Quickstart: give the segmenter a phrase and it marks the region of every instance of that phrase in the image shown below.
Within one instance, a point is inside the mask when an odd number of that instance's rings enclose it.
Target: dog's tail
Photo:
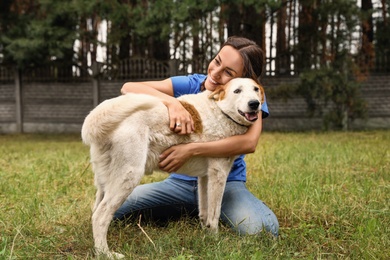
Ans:
[[[159,101],[158,99],[152,96],[141,94],[128,94],[109,99],[104,101],[91,111],[84,121],[81,132],[82,139],[85,144],[89,145],[92,143],[104,143],[108,136],[119,124],[121,122],[136,111],[149,109],[155,106]]]

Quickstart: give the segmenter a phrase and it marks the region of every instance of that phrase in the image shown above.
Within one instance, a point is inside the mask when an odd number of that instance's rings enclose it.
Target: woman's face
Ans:
[[[218,85],[224,85],[232,79],[243,76],[243,60],[241,56],[237,50],[230,46],[224,46],[210,63],[208,67],[208,73],[207,78],[205,82],[205,88],[211,91],[215,90]]]

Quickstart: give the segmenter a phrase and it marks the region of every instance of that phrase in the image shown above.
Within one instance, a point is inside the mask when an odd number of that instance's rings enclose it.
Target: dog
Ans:
[[[123,258],[122,254],[110,252],[107,242],[107,236],[108,228],[114,214],[132,191],[140,182],[144,174],[151,174],[154,170],[158,170],[159,155],[168,148],[178,144],[194,142],[205,142],[217,140],[235,135],[244,134],[247,130],[258,118],[264,98],[264,89],[252,79],[244,78],[236,78],[212,92],[207,90],[197,94],[184,95],[178,98],[183,105],[191,113],[194,123],[194,133],[180,136],[169,129],[169,116],[167,108],[158,98],[143,94],[127,94],[104,101],[89,113],[82,126],[82,139],[85,144],[90,146],[90,159],[97,189],[95,202],[92,215],[92,222],[95,250],[97,254],[103,254],[111,258]],[[193,157],[186,162],[177,172],[198,177],[199,203],[199,217],[202,226],[214,233],[218,233],[218,224],[221,211],[221,204],[227,178],[235,157],[223,158]]]

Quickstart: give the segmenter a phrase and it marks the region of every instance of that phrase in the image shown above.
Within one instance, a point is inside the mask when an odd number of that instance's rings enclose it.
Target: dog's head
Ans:
[[[264,101],[264,88],[258,84],[254,80],[247,78],[236,78],[231,80],[225,85],[220,87],[213,91],[210,97],[216,100],[218,107],[229,117],[237,123],[242,125],[249,126],[255,122],[261,114],[261,106]]]

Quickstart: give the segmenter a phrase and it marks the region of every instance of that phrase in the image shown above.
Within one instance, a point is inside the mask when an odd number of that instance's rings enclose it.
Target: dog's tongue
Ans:
[[[258,118],[258,117],[257,113],[245,113],[245,116],[247,120],[252,122],[253,121],[257,120]]]

